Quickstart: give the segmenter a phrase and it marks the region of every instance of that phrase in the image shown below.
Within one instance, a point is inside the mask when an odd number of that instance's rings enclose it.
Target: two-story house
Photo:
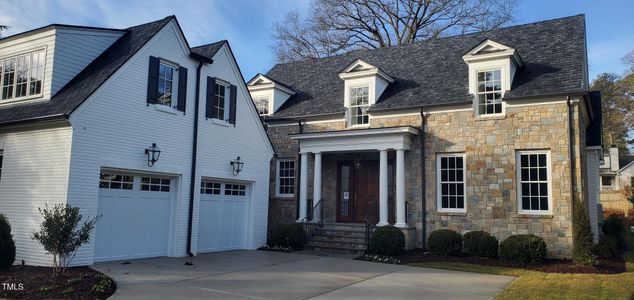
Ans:
[[[314,234],[309,246],[328,249],[363,249],[361,235],[346,232],[365,225],[395,225],[405,232],[408,247],[424,247],[430,231],[446,228],[463,233],[473,230],[484,230],[502,240],[513,234],[535,234],[545,238],[550,256],[570,258],[573,238],[573,212],[577,198],[589,206],[593,232],[597,234],[598,165],[601,153],[600,93],[588,91],[588,70],[584,15],[559,19],[372,50],[360,50],[337,56],[280,64],[250,80],[248,86],[279,156],[271,165],[269,225],[312,219],[327,229]]]
[[[52,259],[32,237],[42,220],[37,208],[66,203],[79,208],[84,217],[101,215],[90,242],[77,252],[74,264],[83,265],[99,261],[157,256],[184,256],[203,252],[236,249],[254,249],[265,244],[269,186],[269,168],[273,150],[228,42],[222,41],[197,47],[190,47],[175,17],[171,17],[121,30],[55,24],[0,39],[0,213],[5,214],[12,226],[17,249],[17,260],[30,265],[48,265]]]
[[[621,154],[619,150],[616,146],[612,146],[604,154],[600,168],[600,183],[601,187],[600,196],[600,202],[604,211],[604,214],[621,213],[628,217],[633,207],[631,202],[627,198],[627,190],[634,187],[634,155],[630,154]]]

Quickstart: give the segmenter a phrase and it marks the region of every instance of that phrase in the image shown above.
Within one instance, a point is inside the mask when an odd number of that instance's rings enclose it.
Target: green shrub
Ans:
[[[502,260],[512,262],[517,262],[522,264],[536,262],[542,262],[546,256],[546,244],[542,238],[531,234],[527,234],[523,235],[512,235],[500,243],[499,254]]]
[[[295,250],[300,250],[305,242],[306,238],[304,230],[303,225],[299,224],[282,224],[277,227],[271,234],[270,242],[270,246],[289,247]]]
[[[388,225],[386,226],[378,227],[371,237],[369,243],[369,248],[370,252],[380,255],[389,256],[396,256],[401,254],[404,252],[405,244],[405,237],[401,230],[393,226]]]
[[[611,236],[616,238],[617,244],[619,248],[625,249],[627,245],[626,245],[624,233],[625,231],[625,223],[622,217],[613,214],[604,220],[602,227],[602,230],[605,236]]]
[[[592,251],[593,245],[593,237],[590,224],[589,215],[585,204],[577,200],[574,208],[573,223],[573,247],[572,258],[575,263],[588,266],[596,265],[598,262]]]
[[[607,258],[616,256],[620,254],[620,249],[618,245],[618,242],[616,238],[612,236],[604,236],[598,244],[594,245],[592,250],[594,254],[598,256]]]
[[[15,260],[16,252],[15,245],[11,231],[11,227],[8,221],[4,215],[0,213],[0,270],[6,270],[10,269],[13,264]]]
[[[458,233],[452,230],[441,229],[432,232],[429,237],[428,242],[428,247],[432,254],[440,256],[444,256],[459,255],[462,249],[462,236]]]
[[[487,232],[483,231],[472,231],[463,235],[463,239],[464,245],[463,249],[465,253],[474,256],[493,258],[496,258],[498,254],[498,240],[493,236]]]

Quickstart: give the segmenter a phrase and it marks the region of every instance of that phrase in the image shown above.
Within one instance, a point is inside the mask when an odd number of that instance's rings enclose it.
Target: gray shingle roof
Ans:
[[[190,50],[193,52],[211,59],[222,46],[226,43],[227,43],[227,40],[222,40],[217,42],[199,46],[194,47]]]
[[[164,26],[175,17],[171,16],[160,20],[128,28],[125,34],[114,43],[59,91],[51,97],[50,101],[17,103],[0,107],[0,125],[6,125],[31,120],[60,116],[67,116],[72,112],[124,64]]]
[[[628,165],[633,161],[634,161],[634,155],[622,155],[620,156],[619,157],[619,168],[622,169],[626,167]]]
[[[387,48],[356,51],[337,56],[275,65],[265,76],[292,87],[298,93],[290,98],[271,118],[289,118],[314,115],[343,113],[344,81],[338,77],[339,70],[356,60],[360,59],[377,67],[396,79],[385,91],[371,110],[393,109],[444,104],[470,103],[468,92],[468,67],[461,56],[485,40],[490,39],[516,49],[525,65],[517,71],[511,90],[504,95],[508,98],[587,91],[585,75],[586,56],[585,43],[585,19],[583,15],[569,17],[470,34],[443,38]]]

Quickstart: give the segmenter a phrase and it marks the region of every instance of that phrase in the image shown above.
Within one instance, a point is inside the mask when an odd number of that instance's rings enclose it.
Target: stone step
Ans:
[[[359,237],[347,235],[324,235],[318,234],[312,236],[311,240],[318,241],[328,241],[335,242],[348,243],[361,244],[365,245],[366,241],[365,242],[365,237]]]
[[[359,232],[365,232],[366,228],[365,224],[343,223],[325,223],[320,226],[316,227],[320,229],[335,230],[343,230]]]
[[[306,245],[319,248],[323,247],[328,248],[333,248],[347,250],[352,250],[363,251],[367,249],[365,243],[345,242],[326,240],[312,240]]]
[[[361,238],[365,238],[365,231],[352,231],[348,230],[332,229],[315,229],[315,230],[312,235],[331,236],[340,237]]]
[[[346,254],[350,254],[361,255],[365,253],[365,250],[350,249],[346,248],[342,248],[323,246],[317,246],[308,244],[304,246],[304,249],[314,251],[324,252],[329,253]]]

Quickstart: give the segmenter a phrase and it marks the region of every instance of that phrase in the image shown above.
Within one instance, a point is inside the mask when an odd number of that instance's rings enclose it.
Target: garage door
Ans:
[[[138,176],[114,173],[103,173],[100,177],[99,190],[98,213],[102,216],[96,226],[95,261],[101,261],[159,256],[167,255],[173,194],[172,179],[153,176]]]
[[[243,183],[224,182],[209,180],[202,180],[201,187],[200,208],[198,230],[198,252],[204,252],[243,249],[245,248],[246,239],[249,196],[248,186]]]

